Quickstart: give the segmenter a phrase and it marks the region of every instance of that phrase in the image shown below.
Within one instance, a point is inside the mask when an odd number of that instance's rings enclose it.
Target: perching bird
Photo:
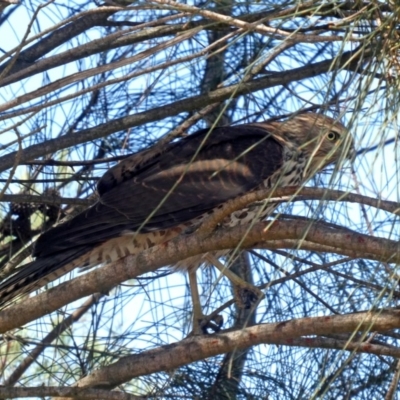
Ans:
[[[344,158],[352,147],[352,139],[343,125],[331,118],[318,114],[301,114],[282,122],[265,122],[202,130],[169,144],[161,149],[157,146],[130,156],[106,172],[99,182],[97,187],[100,198],[97,203],[72,219],[49,230],[39,237],[33,255],[36,259],[20,269],[13,275],[0,284],[0,305],[4,305],[22,293],[32,292],[77,267],[91,266],[113,261],[171,239],[180,233],[198,227],[203,217],[225,202],[255,189],[299,185],[329,164]],[[234,213],[222,225],[232,226],[262,219],[272,210],[256,204]],[[203,260],[199,257],[179,262],[181,268],[197,267]]]

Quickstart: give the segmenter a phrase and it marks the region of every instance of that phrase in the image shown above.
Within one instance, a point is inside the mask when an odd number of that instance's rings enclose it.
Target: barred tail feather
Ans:
[[[96,265],[115,261],[129,255],[135,255],[139,252],[155,245],[171,239],[181,233],[183,228],[174,228],[169,230],[156,232],[149,234],[126,234],[109,240],[101,244],[96,242],[84,245],[74,247],[64,250],[60,250],[56,253],[46,256],[40,256],[34,261],[24,266],[13,275],[0,284],[0,309],[7,305],[11,301],[23,294],[28,294],[78,267],[82,270],[86,270]]]
[[[91,250],[91,247],[85,246],[79,247],[64,251],[57,255],[40,258],[32,262],[25,265],[13,275],[4,281],[0,283],[0,310],[21,295],[30,293],[42,287],[48,283],[55,280],[80,265],[84,264],[87,258],[86,254]]]

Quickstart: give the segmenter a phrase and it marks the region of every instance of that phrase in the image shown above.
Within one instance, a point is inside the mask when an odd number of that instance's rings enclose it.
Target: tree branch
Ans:
[[[213,335],[191,337],[174,344],[164,346],[134,355],[122,358],[117,362],[96,371],[77,382],[76,387],[112,388],[136,377],[177,368],[183,365],[239,349],[243,349],[260,344],[278,344],[292,345],[297,338],[304,344],[308,340],[303,336],[314,335],[319,336],[337,334],[371,331],[386,331],[391,329],[400,328],[400,310],[379,310],[375,312],[370,311],[351,314],[295,319],[278,323],[263,324],[230,332],[226,332]],[[342,350],[366,352],[372,354],[380,354],[381,346],[359,343],[350,343],[341,348]],[[395,352],[399,353],[400,349],[395,348]]]
[[[186,98],[163,106],[110,121],[79,132],[74,132],[55,139],[48,140],[44,143],[40,143],[30,146],[23,150],[19,162],[26,162],[53,152],[107,136],[115,132],[141,125],[149,122],[158,120],[187,111],[193,111],[210,104],[222,101],[255,91],[289,83],[328,72],[334,62],[336,68],[349,63],[357,63],[358,51],[350,51],[342,54],[340,58],[335,57],[324,61],[282,72],[277,72],[269,76],[215,90],[211,92]],[[14,165],[16,152],[12,152],[0,158],[0,172],[9,169]],[[369,50],[364,49],[363,58]]]
[[[94,389],[87,389],[64,387],[43,387],[0,387],[0,398],[17,398],[38,397],[42,398],[50,396],[58,398],[68,396],[69,398],[83,400],[144,400],[149,399],[146,397],[132,395],[122,392]]]
[[[400,243],[394,240],[372,237],[349,230],[330,227],[314,221],[294,220],[296,221],[268,221],[255,224],[250,228],[246,225],[224,230],[218,230],[207,237],[197,233],[190,235],[181,235],[168,242],[153,247],[134,256],[128,256],[116,262],[97,269],[13,306],[11,306],[0,312],[0,332],[3,333],[32,321],[78,299],[96,292],[107,293],[118,284],[148,272],[154,271],[165,265],[174,265],[179,261],[193,256],[211,251],[236,248],[240,245],[244,249],[256,248],[275,249],[277,240],[290,239],[294,241],[293,249],[302,249],[304,241],[306,249],[311,250],[313,245],[327,245],[335,253],[356,258],[362,258],[391,263],[400,263]]]
[[[34,195],[20,194],[3,194],[0,198],[0,202],[30,203],[37,204],[62,205],[60,204],[88,206],[88,207],[93,204],[93,200],[76,198],[66,198],[57,196],[43,195],[38,196]]]
[[[74,37],[82,33],[95,26],[104,26],[109,16],[113,15],[118,10],[115,8],[108,8],[104,10],[100,9],[87,12],[78,18],[74,16],[75,21],[72,22],[51,33],[41,41],[31,46],[27,49],[19,53],[17,58],[0,66],[0,74],[9,67],[11,62],[13,65],[8,72],[13,74],[34,64],[36,60],[43,57],[44,55],[70,40]],[[11,83],[6,79],[0,83],[1,85]],[[15,79],[20,79],[16,77]]]

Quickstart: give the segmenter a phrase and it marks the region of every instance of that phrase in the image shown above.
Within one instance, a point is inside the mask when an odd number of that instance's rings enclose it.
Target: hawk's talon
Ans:
[[[208,329],[212,329],[213,333],[217,333],[220,331],[223,324],[223,316],[219,315],[213,315],[211,316],[204,316],[196,321],[196,322],[193,327],[193,331],[192,331],[191,335],[200,335],[204,334],[205,335],[209,334],[209,333]]]

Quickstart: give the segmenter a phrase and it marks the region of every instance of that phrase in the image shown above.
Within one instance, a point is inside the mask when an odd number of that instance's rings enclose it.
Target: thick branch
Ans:
[[[310,335],[322,336],[327,335],[371,331],[386,331],[392,329],[400,328],[400,311],[396,310],[389,311],[365,312],[353,314],[296,319],[279,323],[263,324],[247,328],[215,335],[191,337],[180,342],[144,352],[140,354],[125,357],[113,364],[96,371],[79,381],[77,387],[83,387],[111,388],[137,377],[161,371],[167,371],[200,360],[220,354],[261,344],[291,344],[294,339]],[[359,349],[354,343],[346,349],[351,351],[358,350],[374,354],[376,349],[371,345],[359,343]]]
[[[6,309],[0,313],[0,333],[23,325],[37,318],[52,312],[65,305],[96,292],[107,293],[114,287],[124,281],[135,278],[142,274],[156,270],[164,265],[174,265],[179,261],[193,256],[211,251],[236,248],[240,244],[240,248],[263,248],[267,249],[276,248],[276,242],[286,239],[294,240],[294,249],[302,249],[304,243],[307,250],[311,250],[314,244],[317,249],[322,245],[327,246],[338,254],[345,255],[350,257],[377,260],[383,262],[400,263],[400,243],[397,241],[360,234],[347,229],[341,229],[310,221],[290,221],[260,222],[250,228],[246,225],[226,230],[217,230],[207,237],[197,233],[190,235],[182,235],[168,242],[149,249],[135,256],[129,256],[79,277]]]
[[[252,203],[265,200],[271,203],[291,202],[308,200],[331,201],[345,201],[367,205],[398,215],[400,212],[400,203],[391,201],[386,201],[357,194],[336,190],[332,190],[320,188],[294,187],[286,187],[282,188],[277,188],[273,190],[265,189],[250,192],[238,198],[233,199],[225,203],[222,208],[216,210],[211,216],[204,220],[199,230],[204,235],[209,235],[221,221],[235,211],[242,209]]]
[[[146,400],[148,397],[137,396],[131,395],[123,392],[94,389],[68,388],[70,387],[45,387],[0,387],[0,398],[5,398],[9,399],[14,398],[25,398],[38,397],[42,398],[50,396],[57,398],[67,396],[73,399],[88,400],[96,400],[100,399],[105,400]]]

